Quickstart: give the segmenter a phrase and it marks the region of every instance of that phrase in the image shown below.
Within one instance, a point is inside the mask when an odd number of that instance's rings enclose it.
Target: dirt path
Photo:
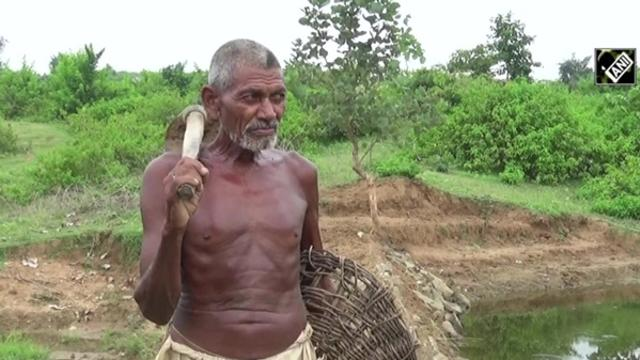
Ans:
[[[0,271],[0,334],[15,331],[23,332],[38,342],[45,344],[53,351],[50,358],[55,360],[78,359],[96,360],[121,358],[120,351],[104,352],[109,349],[105,340],[111,332],[123,331],[128,332],[138,328],[154,332],[153,327],[139,316],[132,298],[133,287],[136,279],[131,267],[118,264],[104,245],[104,252],[90,256],[81,250],[64,251],[50,257],[53,248],[64,249],[64,245],[57,244],[47,250],[42,246],[20,249],[11,253]]]
[[[500,204],[474,202],[457,198],[410,181],[397,179],[382,182],[377,189],[383,227],[390,236],[383,241],[374,240],[368,235],[369,225],[366,185],[359,184],[335,188],[321,192],[321,228],[326,247],[333,252],[357,261],[392,286],[408,321],[417,333],[422,344],[421,358],[429,358],[437,351],[455,359],[455,345],[440,327],[439,315],[430,310],[414,291],[421,283],[411,273],[417,266],[437,275],[476,303],[514,299],[531,299],[533,294],[552,293],[571,288],[576,293],[584,289],[640,283],[640,236],[620,234],[601,221],[584,218],[550,218]],[[59,252],[53,257],[51,245],[20,249],[9,255],[6,263],[0,271],[0,333],[17,329],[53,346],[59,359],[71,358],[67,350],[90,352],[110,350],[110,355],[124,355],[126,348],[105,346],[105,334],[116,331],[150,334],[150,350],[162,336],[162,329],[152,325],[141,318],[131,296],[136,279],[137,267],[118,264],[117,248],[107,242],[97,245],[88,258],[85,249]],[[130,359],[145,359],[141,352],[128,352]],[[109,358],[103,353],[86,355],[91,359]],[[29,258],[37,258],[37,268],[34,261],[22,263]]]

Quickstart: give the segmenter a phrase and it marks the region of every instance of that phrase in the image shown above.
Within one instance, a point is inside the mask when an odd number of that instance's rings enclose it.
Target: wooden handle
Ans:
[[[186,127],[183,139],[182,156],[193,159],[197,159],[202,141],[204,132],[204,114],[200,111],[196,111],[195,109],[187,113],[186,121]],[[190,200],[194,195],[196,191],[196,188],[190,184],[183,184],[177,188],[178,197],[185,200]]]

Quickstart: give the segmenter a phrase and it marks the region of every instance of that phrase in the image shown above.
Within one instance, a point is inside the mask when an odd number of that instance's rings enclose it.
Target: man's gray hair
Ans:
[[[208,84],[213,86],[220,90],[225,90],[232,84],[234,69],[238,66],[249,66],[267,70],[270,69],[282,69],[274,53],[264,46],[252,40],[244,39],[237,39],[228,42],[221,46],[214,54],[211,61],[208,77]]]

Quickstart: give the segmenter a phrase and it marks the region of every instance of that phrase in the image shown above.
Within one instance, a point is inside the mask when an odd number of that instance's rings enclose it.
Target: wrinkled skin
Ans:
[[[172,334],[175,340],[212,353],[236,359],[260,359],[279,353],[293,343],[305,326],[307,314],[300,290],[299,265],[300,251],[309,248],[322,249],[318,220],[318,193],[317,170],[311,163],[296,153],[271,149],[255,150],[273,145],[277,132],[275,128],[284,115],[286,90],[280,71],[241,67],[235,71],[231,87],[222,91],[206,85],[202,92],[202,101],[207,113],[220,121],[221,132],[214,142],[203,147],[198,160],[182,159],[179,154],[166,153],[151,162],[145,171],[141,199],[141,209],[144,233],[140,265],[141,278],[135,293],[135,298],[144,316],[158,324],[173,323]],[[176,198],[176,189],[182,183],[189,183],[197,187],[197,194],[190,202]]]

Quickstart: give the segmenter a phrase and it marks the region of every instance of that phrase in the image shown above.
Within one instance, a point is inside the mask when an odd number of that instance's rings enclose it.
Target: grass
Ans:
[[[341,142],[319,147],[310,151],[303,151],[302,154],[314,163],[318,167],[320,187],[326,188],[350,183],[358,180],[358,175],[353,171],[352,166],[351,144],[346,142]],[[395,149],[392,143],[383,143],[375,144],[371,156],[371,162],[375,162],[392,155]],[[370,161],[365,160],[365,167]]]
[[[13,171],[23,169],[25,165],[34,160],[37,155],[61,145],[70,140],[70,136],[66,131],[64,126],[59,124],[43,123],[15,122],[8,122],[18,136],[18,143],[21,148],[28,148],[26,152],[5,156],[0,156],[0,169],[3,169],[1,174],[10,173]]]
[[[68,346],[76,345],[92,351],[102,351],[120,354],[123,354],[123,359],[153,359],[160,346],[165,333],[163,329],[153,329],[139,327],[108,331],[103,334],[99,344],[90,345],[84,344],[85,340],[73,335],[63,334],[51,344],[62,344]],[[22,333],[15,332],[4,336],[0,336],[0,360],[45,360],[49,358],[49,349],[37,344]]]
[[[48,350],[35,344],[21,334],[13,333],[0,338],[0,359],[5,360],[47,360],[49,355]]]
[[[555,216],[570,215],[585,215],[602,219],[621,229],[634,232],[640,232],[640,221],[628,219],[617,219],[599,214],[592,211],[589,202],[579,198],[577,194],[580,184],[550,186],[528,183],[517,185],[508,185],[501,182],[496,175],[485,175],[456,171],[451,171],[447,173],[426,170],[417,177],[428,185],[446,192],[462,197],[479,200],[491,200],[514,205],[528,209],[534,212]]]
[[[137,195],[127,190],[89,188],[81,191],[69,191],[40,198],[25,206],[11,206],[0,211],[0,215],[4,220],[0,225],[0,248],[16,244],[26,244],[54,238],[64,238],[81,236],[85,233],[109,230],[129,229],[133,222],[137,222],[137,213],[135,209],[137,202]]]
[[[5,198],[6,197],[12,198],[7,195],[13,191],[17,184],[29,184],[33,182],[28,173],[29,165],[33,163],[39,155],[43,154],[69,141],[71,137],[67,132],[65,126],[61,124],[43,123],[34,123],[18,121],[8,121],[17,136],[19,148],[27,150],[13,154],[6,154],[0,155],[0,216],[3,208],[9,207]],[[29,187],[22,186],[24,189]]]
[[[133,330],[135,331],[111,331],[105,334],[102,339],[102,345],[105,351],[120,353],[124,353],[126,358],[145,359],[153,359],[157,351],[160,347],[164,334],[161,330],[155,331]]]
[[[463,197],[477,199],[487,199],[516,205],[527,208],[533,211],[553,215],[578,214],[590,214],[589,203],[578,198],[576,194],[578,185],[547,186],[527,183],[515,186],[502,183],[497,176],[472,174],[463,172],[455,172],[443,173],[432,171],[423,171],[418,177],[427,184],[444,191]]]

